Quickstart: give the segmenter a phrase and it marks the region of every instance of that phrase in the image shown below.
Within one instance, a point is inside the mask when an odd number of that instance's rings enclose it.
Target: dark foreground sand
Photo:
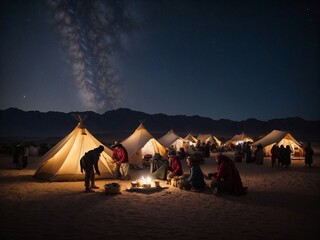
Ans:
[[[240,197],[227,195],[215,196],[209,191],[202,193],[186,192],[161,182],[162,191],[147,194],[125,191],[129,187],[130,181],[100,180],[96,183],[101,189],[94,193],[83,193],[83,182],[41,182],[32,177],[36,169],[16,170],[12,168],[10,156],[0,156],[0,211],[1,215],[0,232],[0,239],[40,239],[44,240],[59,239],[192,239],[309,239],[318,239],[320,235],[320,166],[319,153],[314,158],[314,168],[304,168],[304,160],[293,160],[290,170],[285,169],[271,168],[270,159],[265,159],[264,165],[236,163],[242,178],[243,184],[248,187],[248,194]],[[115,195],[106,195],[103,188],[104,183],[119,182],[121,186],[121,194]],[[204,173],[213,172],[217,167],[212,156],[206,159],[205,163],[202,167]],[[132,179],[137,179],[148,174],[149,169],[145,169],[132,172]],[[30,157],[30,163],[37,161],[38,157]],[[184,164],[184,172],[189,171]],[[234,154],[228,153],[232,158]]]

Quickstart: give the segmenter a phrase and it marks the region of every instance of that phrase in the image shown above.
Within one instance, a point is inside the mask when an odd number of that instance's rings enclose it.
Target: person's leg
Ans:
[[[85,191],[89,192],[90,190],[90,186],[89,188],[90,184],[90,181],[91,173],[90,169],[85,169]]]
[[[129,164],[128,162],[126,163],[122,163],[121,166],[122,176],[123,176],[125,180],[129,180],[130,179],[129,170]]]
[[[96,186],[95,183],[95,174],[94,170],[91,171],[90,180],[91,183],[90,188],[93,189],[98,189],[100,188]]]

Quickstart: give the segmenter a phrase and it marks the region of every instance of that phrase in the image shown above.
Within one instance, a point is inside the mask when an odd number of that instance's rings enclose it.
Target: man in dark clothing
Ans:
[[[98,167],[98,163],[100,156],[101,153],[103,152],[104,148],[101,144],[100,146],[85,153],[85,154],[80,160],[80,162],[81,172],[85,171],[85,192],[93,192],[92,188],[93,189],[97,189],[100,187],[98,187],[94,184],[95,178],[95,171],[100,177],[100,172]]]

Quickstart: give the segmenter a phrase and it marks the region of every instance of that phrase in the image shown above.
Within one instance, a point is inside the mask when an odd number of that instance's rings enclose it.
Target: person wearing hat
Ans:
[[[168,155],[168,160],[169,164],[167,176],[167,181],[168,183],[171,182],[171,178],[172,179],[176,176],[180,176],[183,174],[182,167],[179,157],[177,155],[175,150],[169,150]]]
[[[99,177],[100,176],[100,172],[98,167],[98,163],[100,156],[100,155],[104,150],[104,148],[101,144],[100,146],[89,151],[85,153],[85,154],[80,160],[80,162],[81,172],[85,171],[85,192],[93,192],[92,188],[93,189],[96,189],[100,188],[95,185],[95,171]]]
[[[123,180],[128,180],[130,179],[129,172],[129,163],[128,154],[126,148],[120,143],[116,141],[111,147],[113,150],[113,152],[112,159],[120,166],[119,171],[121,176],[119,177]]]
[[[189,156],[187,159],[187,164],[190,170],[190,176],[186,179],[182,180],[181,185],[183,189],[190,189],[190,187],[192,191],[199,192],[204,190],[206,186],[206,184],[204,180],[204,175],[200,167],[200,162],[196,156]]]

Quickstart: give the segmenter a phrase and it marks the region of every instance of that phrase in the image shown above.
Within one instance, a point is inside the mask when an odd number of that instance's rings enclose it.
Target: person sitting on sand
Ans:
[[[246,194],[246,188],[243,187],[240,175],[233,161],[225,155],[220,154],[216,156],[216,160],[218,164],[218,171],[212,174],[212,178],[211,187],[214,191],[215,195],[222,192],[227,192],[234,195],[238,195],[238,196]]]
[[[169,164],[167,176],[167,181],[168,183],[171,182],[171,178],[172,179],[176,176],[180,176],[183,174],[181,162],[178,156],[177,155],[175,150],[170,150],[168,154],[168,160]]]
[[[100,172],[98,167],[98,163],[100,156],[100,155],[104,150],[104,148],[101,144],[100,146],[89,151],[85,153],[85,154],[80,160],[80,162],[81,172],[85,171],[85,192],[93,192],[92,188],[93,189],[97,189],[100,188],[95,185],[95,171],[99,177],[100,176]]]
[[[189,156],[187,159],[187,164],[190,169],[190,176],[186,179],[182,180],[180,184],[182,189],[192,189],[190,190],[198,192],[204,190],[206,186],[206,184],[204,180],[204,175],[200,167],[198,158],[194,156]]]

